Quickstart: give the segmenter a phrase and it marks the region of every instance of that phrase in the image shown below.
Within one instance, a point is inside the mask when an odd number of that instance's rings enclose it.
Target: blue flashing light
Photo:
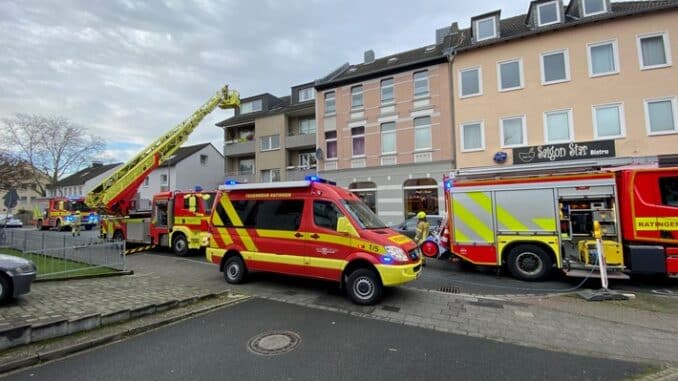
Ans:
[[[384,255],[381,257],[381,261],[386,264],[392,264],[394,262],[394,258],[392,256],[388,255]]]
[[[239,184],[239,182],[235,180],[231,180],[233,179],[229,180],[226,180],[224,184],[227,185],[235,185]]]
[[[307,181],[313,182],[326,183],[332,185],[336,185],[336,182],[332,181],[329,181],[316,175],[308,175],[303,178]]]
[[[194,187],[194,191],[197,192],[201,192],[203,190],[202,186],[198,185],[195,185]]]
[[[452,189],[453,186],[452,179],[446,179],[444,183],[445,190],[448,190]]]

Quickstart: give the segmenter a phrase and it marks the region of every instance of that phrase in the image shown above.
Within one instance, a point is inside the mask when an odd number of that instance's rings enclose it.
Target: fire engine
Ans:
[[[661,274],[673,277],[678,276],[678,167],[647,166],[593,167],[561,166],[539,166],[498,169],[483,168],[460,170],[451,173],[444,181],[450,248],[452,253],[467,263],[491,266],[506,266],[511,274],[518,279],[536,281],[545,279],[553,268],[561,269],[567,276],[584,277],[598,272],[600,261],[605,260],[609,277],[628,278],[628,274]],[[598,253],[593,231],[594,221],[598,222],[603,235],[602,258]]]
[[[76,220],[79,220],[81,226],[88,230],[90,230],[99,223],[99,217],[98,213],[87,206],[84,202],[84,198],[53,197],[55,198],[39,199],[33,210],[33,220],[37,229],[42,230],[53,228],[57,230],[69,229]]]
[[[174,154],[204,118],[216,108],[226,109],[239,107],[240,101],[238,93],[225,86],[183,122],[157,139],[89,192],[84,201],[89,206],[106,212],[101,224],[101,236],[110,239],[121,239],[130,243],[146,245],[132,250],[137,251],[148,249],[154,246],[171,246],[176,254],[185,255],[189,249],[198,249],[207,245],[207,221],[215,192],[204,192],[200,189],[184,191],[164,192],[154,195],[151,205],[145,207],[137,196],[137,191],[142,182],[150,173]]]

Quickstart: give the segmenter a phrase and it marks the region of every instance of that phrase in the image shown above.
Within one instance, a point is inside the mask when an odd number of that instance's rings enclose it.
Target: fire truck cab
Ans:
[[[383,287],[396,286],[415,280],[421,274],[422,262],[420,251],[412,240],[388,228],[354,193],[311,175],[304,181],[269,183],[222,185],[217,195],[209,226],[210,240],[206,254],[208,261],[218,265],[228,283],[242,283],[249,271],[272,272],[339,282],[354,302],[363,305],[374,304],[380,299]]]
[[[33,211],[33,218],[35,225],[38,230],[43,230],[53,228],[59,230],[70,229],[73,223],[79,222],[81,227],[90,230],[99,223],[99,215],[85,204],[83,198],[53,197],[55,198],[43,199],[39,200]]]

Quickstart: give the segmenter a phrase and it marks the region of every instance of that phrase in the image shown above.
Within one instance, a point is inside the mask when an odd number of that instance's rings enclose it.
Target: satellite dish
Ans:
[[[317,160],[323,160],[324,158],[324,154],[322,149],[321,148],[317,148],[315,155]]]

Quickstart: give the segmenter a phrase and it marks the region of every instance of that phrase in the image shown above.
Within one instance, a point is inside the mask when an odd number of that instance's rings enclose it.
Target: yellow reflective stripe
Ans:
[[[308,265],[311,267],[338,270],[340,271],[343,270],[347,263],[347,261],[339,259],[319,258],[311,257],[307,257]]]
[[[230,200],[226,194],[222,194],[221,203],[228,216],[232,223],[236,226],[242,226],[243,224],[233,206]],[[236,231],[243,242],[247,251],[256,251],[258,250],[252,239],[245,228],[235,228]]]
[[[467,193],[467,194],[470,199],[471,199],[490,215],[492,214],[491,203],[491,198],[486,195],[485,193],[479,192],[471,192]]]
[[[547,231],[551,231],[551,232],[556,230],[556,223],[554,218],[536,218],[531,221],[533,222],[543,230]]]
[[[471,242],[470,238],[464,234],[461,230],[457,229],[455,229],[454,234],[454,241],[459,242]]]
[[[270,230],[266,229],[255,229],[257,235],[263,238],[273,238],[288,239],[297,240],[303,237],[296,237],[297,231]]]
[[[304,266],[304,256],[302,252],[300,255],[284,255],[268,253],[254,252],[248,251],[244,251],[241,253],[246,260],[260,261],[264,262],[282,264],[295,265]]]
[[[453,199],[453,206],[456,216],[458,216],[460,220],[464,221],[465,225],[481,238],[485,242],[494,242],[494,233],[489,227],[485,225],[476,218],[474,214],[467,209],[458,199]],[[465,241],[470,243],[470,240]],[[457,231],[455,228],[455,232]]]
[[[204,217],[175,217],[175,225],[181,224],[192,225],[199,225]]]
[[[499,223],[504,226],[509,230],[516,231],[529,231],[530,229],[521,222],[510,213],[501,207],[502,206],[496,205],[497,214],[497,218]]]

